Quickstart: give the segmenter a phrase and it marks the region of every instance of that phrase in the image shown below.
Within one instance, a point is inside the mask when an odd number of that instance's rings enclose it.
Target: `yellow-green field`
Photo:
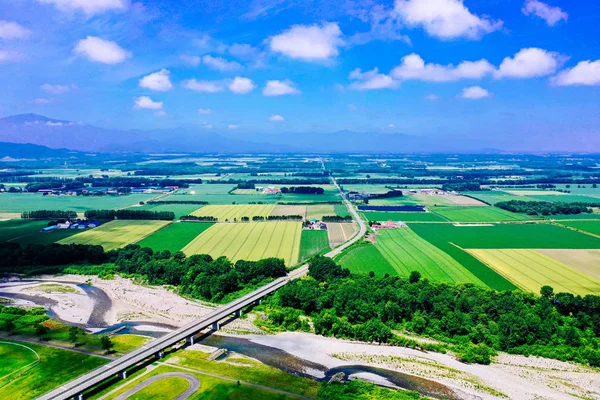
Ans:
[[[126,246],[126,245],[137,242],[159,229],[169,224],[169,221],[141,220],[116,220],[101,225],[97,228],[89,229],[70,237],[61,240],[57,243],[64,244],[77,244],[100,245],[107,251]]]
[[[305,218],[307,211],[307,206],[297,205],[276,205],[270,215],[273,216],[278,216],[299,215]]]
[[[197,237],[182,250],[186,255],[201,254],[208,254],[214,257],[225,256],[234,262],[241,259],[246,260],[258,260],[270,257],[282,258],[288,266],[298,263],[301,235],[302,222],[273,221],[264,222],[237,224],[217,223]]]
[[[600,281],[538,251],[530,249],[469,249],[468,252],[523,290],[538,293],[543,285],[553,286],[555,292],[568,292],[581,295],[590,294],[600,294]]]
[[[330,245],[332,248],[350,239],[356,232],[356,223],[327,223],[327,229]]]
[[[542,249],[538,251],[579,271],[596,279],[600,280],[600,250],[590,250],[568,249]]]
[[[192,213],[195,216],[211,216],[217,218],[219,222],[228,222],[239,221],[243,217],[248,217],[251,219],[256,216],[268,217],[274,209],[274,204],[247,204],[245,205],[210,205],[203,207]]]
[[[327,216],[336,215],[334,205],[330,204],[320,204],[318,205],[308,205],[307,208],[306,219],[315,219],[320,220],[323,216]]]

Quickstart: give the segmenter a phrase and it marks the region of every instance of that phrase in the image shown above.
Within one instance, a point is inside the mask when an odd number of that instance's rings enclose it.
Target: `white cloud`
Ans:
[[[135,99],[135,103],[134,108],[139,109],[141,109],[162,110],[163,106],[163,102],[157,102],[153,101],[150,97],[146,96],[141,96],[136,98]]]
[[[359,108],[354,104],[349,104],[348,107],[349,110],[351,111],[355,111]]]
[[[429,94],[425,96],[425,99],[431,101],[436,101],[440,99],[440,97],[438,95],[434,94]]]
[[[180,59],[187,64],[192,66],[196,66],[200,65],[202,61],[201,57],[197,56],[187,55],[183,54],[185,55],[180,55]]]
[[[108,64],[116,64],[124,62],[126,59],[131,57],[131,53],[124,49],[114,42],[91,36],[88,37],[79,41],[74,50],[75,53],[86,56],[91,61]]]
[[[488,61],[484,59],[477,61],[464,61],[456,66],[452,65],[443,65],[430,63],[426,64],[422,58],[414,53],[403,57],[401,64],[393,69],[390,74],[394,78],[402,80],[418,80],[440,82],[456,81],[460,79],[478,79],[493,72],[494,68]]]
[[[40,88],[45,91],[55,94],[62,94],[67,92],[71,89],[69,85],[62,85],[58,84],[54,85],[46,83],[47,84],[43,84]]]
[[[230,130],[236,129],[240,126],[239,125],[231,124],[229,124],[228,127],[228,129],[232,129]]]
[[[4,50],[0,49],[0,63],[11,62],[19,61],[25,58],[24,54],[22,53],[9,50]]]
[[[170,71],[165,69],[161,69],[160,71],[153,73],[142,78],[139,82],[139,86],[145,88],[155,91],[160,91],[162,92],[172,90],[173,86],[170,80]]]
[[[213,127],[213,125],[208,123],[204,121],[203,123],[202,121],[202,126],[207,129],[212,129]]]
[[[562,71],[550,81],[557,86],[575,86],[573,85],[589,86],[600,85],[600,60],[593,61],[587,60],[578,63],[575,67]]]
[[[568,14],[558,7],[553,7],[547,4],[537,0],[526,0],[524,5],[522,9],[523,14],[528,16],[532,14],[545,20],[548,25],[553,26],[557,24],[560,20],[568,21]]]
[[[88,15],[91,15],[111,10],[123,10],[127,8],[128,4],[128,0],[38,0],[39,3],[52,4],[62,11],[81,11]]]
[[[396,128],[397,127],[393,124],[390,124],[386,127],[390,129]]]
[[[31,31],[25,28],[19,24],[12,21],[0,20],[0,38],[8,40],[15,39],[21,39],[30,36]]]
[[[276,114],[274,116],[273,114],[270,118],[269,117],[270,121],[274,121],[276,122],[280,121],[284,121],[284,117],[280,115]]]
[[[321,25],[294,25],[288,30],[278,35],[270,37],[268,40],[271,51],[282,54],[291,58],[307,61],[321,61],[330,59],[336,57],[339,53],[338,47],[344,43],[341,37],[342,33],[337,23],[325,23]]]
[[[463,98],[468,99],[478,99],[485,98],[490,96],[490,93],[486,90],[478,86],[474,86],[472,87],[464,88],[460,96]]]
[[[198,111],[199,114],[203,115],[207,115],[212,113],[212,111],[211,109],[199,108]]]
[[[453,39],[457,38],[478,39],[485,34],[495,31],[501,28],[503,23],[499,19],[498,21],[492,20],[485,16],[478,16],[471,13],[464,5],[462,0],[396,0],[395,4],[394,11],[403,22],[410,26],[422,26],[429,35],[435,37],[442,39]]]
[[[235,77],[228,85],[229,90],[237,94],[246,94],[250,92],[256,88],[255,83],[251,79],[242,77]]]
[[[268,96],[278,96],[292,94],[298,94],[301,92],[295,88],[295,84],[287,79],[283,81],[273,80],[267,81],[266,85],[263,90],[263,95]]]
[[[195,79],[189,79],[182,82],[183,87],[197,92],[214,93],[221,92],[225,89],[223,81],[199,81]]]
[[[28,102],[29,104],[42,105],[51,104],[53,101],[49,99],[45,98],[37,98]]]
[[[349,74],[349,78],[356,81],[349,85],[350,88],[356,90],[371,90],[393,88],[399,87],[400,83],[399,81],[393,79],[391,76],[379,73],[378,68],[374,68],[373,70],[364,72],[360,69],[356,69]]]
[[[507,57],[503,60],[497,71],[494,74],[495,78],[528,78],[544,76],[554,73],[558,68],[567,59],[556,52],[549,52],[545,50],[537,48],[525,48],[516,53],[513,58]]]
[[[226,72],[235,71],[241,69],[242,65],[234,61],[229,61],[224,58],[220,57],[214,57],[210,55],[206,55],[202,57],[202,62],[210,68],[221,71]]]

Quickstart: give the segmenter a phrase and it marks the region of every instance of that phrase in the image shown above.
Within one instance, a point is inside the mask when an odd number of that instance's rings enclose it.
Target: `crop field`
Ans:
[[[543,254],[567,265],[595,279],[600,280],[600,250],[547,249],[540,249],[537,251]]]
[[[63,384],[84,373],[100,366],[107,362],[106,359],[41,345],[1,339],[0,344],[0,397],[4,399],[30,399],[35,398],[44,393]],[[36,362],[38,355],[40,360]]]
[[[212,226],[187,245],[182,251],[187,255],[200,254],[208,254],[214,257],[225,256],[234,262],[241,259],[253,261],[269,257],[275,257],[284,259],[287,266],[295,265],[298,261],[301,237],[301,222],[281,221],[264,222],[237,224],[227,224],[219,223]]]
[[[100,245],[107,251],[119,248],[136,242],[142,239],[170,223],[167,221],[141,220],[116,220],[101,225],[93,229],[89,229],[58,242],[61,244],[69,244],[73,243],[77,244]]]
[[[559,221],[578,220],[600,220],[600,214],[598,213],[580,213],[582,214],[560,215],[552,215],[545,217],[545,218],[553,220],[557,220],[562,224],[564,223]]]
[[[428,212],[364,212],[363,214],[368,221],[377,221],[381,222],[390,220],[395,221],[418,222],[446,222],[447,220],[434,213]]]
[[[489,207],[437,207],[432,209],[432,211],[450,221],[467,223],[484,222],[520,221],[521,220],[531,219],[531,217],[525,216],[520,214],[514,213],[497,208],[487,206]]]
[[[501,191],[493,190],[495,191],[486,191],[466,192],[462,193],[469,196],[470,196],[490,205],[494,205],[499,202],[514,200],[531,201],[535,201],[535,199],[527,198],[529,197],[511,195],[510,193]]]
[[[453,283],[474,283],[480,286],[486,286],[483,282],[462,266],[450,256],[420,237],[407,227],[402,229],[380,230],[377,238],[376,247],[392,266],[396,270],[396,274],[407,278],[412,271],[419,271],[422,276],[432,280]]]
[[[350,214],[346,205],[347,204],[335,204],[334,207],[334,215],[337,215],[343,217],[350,215]]]
[[[39,230],[48,226],[48,221],[14,219],[16,220],[0,221],[0,242],[13,242],[23,244],[49,244],[71,236],[81,231],[76,230],[66,229],[43,233]]]
[[[565,194],[561,195],[543,195],[529,196],[538,201],[560,202],[569,203],[578,202],[595,203],[599,203],[600,201],[597,197],[586,196],[582,195],[576,195]]]
[[[212,223],[189,221],[190,222],[181,222],[173,223],[159,230],[136,243],[143,247],[148,247],[156,251],[161,251],[168,250],[172,252],[177,252],[183,248],[195,238],[214,224]]]
[[[245,204],[260,201],[264,203],[274,203],[281,200],[281,196],[277,195],[262,195],[259,197],[254,194],[241,194],[237,195],[228,193],[237,186],[232,184],[211,183],[211,184],[190,185],[190,188],[179,190],[175,193],[164,198],[161,200],[174,201],[206,201],[214,205],[225,204]]]
[[[434,206],[454,206],[455,204],[448,196],[440,195],[406,195],[402,197],[379,199],[375,199],[369,200],[369,205],[421,205],[429,207]]]
[[[330,246],[332,248],[350,239],[356,232],[357,228],[355,223],[327,223],[327,229]]]
[[[591,233],[600,236],[600,221],[562,221],[561,224],[583,231]]]
[[[299,261],[301,262],[320,252],[325,249],[329,249],[328,233],[324,230],[302,230],[300,249],[299,256]]]
[[[581,295],[590,294],[600,294],[600,280],[595,279],[563,263],[535,250],[527,249],[470,249],[468,251],[483,262],[514,283],[523,290],[538,293],[543,285],[548,285],[554,288],[555,292],[568,292]]]
[[[161,211],[170,211],[175,213],[175,218],[177,219],[183,216],[192,214],[195,211],[203,207],[203,205],[193,204],[147,204],[142,207],[134,209],[138,210]]]
[[[306,217],[308,219],[315,219],[320,220],[323,216],[336,215],[334,205],[330,204],[324,204],[320,205],[307,205],[306,208],[307,208]]]
[[[337,263],[344,268],[348,269],[353,273],[368,273],[372,271],[378,276],[383,276],[386,274],[393,276],[399,275],[396,270],[380,252],[375,245],[367,242],[359,245],[353,246],[336,258]]]
[[[266,217],[270,215],[275,206],[271,204],[246,204],[244,205],[210,205],[203,207],[192,214],[196,216],[212,216],[217,218],[219,222],[236,221],[234,220],[240,221],[243,216],[248,217],[251,219],[256,216]]]
[[[348,193],[349,192],[367,193],[374,194],[382,194],[386,193],[391,190],[387,186],[391,185],[379,184],[350,184],[348,185],[343,185],[344,192]]]
[[[299,215],[305,218],[307,211],[307,206],[297,205],[276,205],[270,215],[273,216],[278,216]]]
[[[0,193],[0,212],[18,212],[40,210],[60,210],[81,212],[94,209],[119,209],[138,204],[142,201],[145,202],[157,196],[156,194],[132,194],[120,196],[44,196],[38,193]]]
[[[591,185],[583,185],[583,187],[576,187],[579,185],[574,184],[570,184],[568,188],[566,184],[556,184],[556,189],[559,190],[559,189],[564,190],[569,190],[571,195],[582,195],[600,198],[600,188],[598,187],[595,188]]]
[[[479,200],[470,197],[459,195],[449,195],[445,197],[450,200],[454,205],[459,206],[487,206],[487,204]]]

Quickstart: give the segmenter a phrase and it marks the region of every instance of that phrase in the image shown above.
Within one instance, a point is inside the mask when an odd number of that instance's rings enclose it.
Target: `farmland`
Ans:
[[[301,242],[299,256],[299,261],[301,262],[318,253],[325,249],[329,249],[328,233],[324,230],[302,230]]]
[[[23,193],[19,194],[9,193],[0,193],[0,212],[18,212],[39,210],[43,209],[50,210],[67,210],[82,213],[87,210],[100,209],[119,209],[124,208],[144,202],[156,197],[156,194],[133,194],[118,196],[44,196],[38,193]]]
[[[324,204],[320,205],[306,205],[307,210],[306,217],[308,219],[315,219],[320,220],[324,216],[334,215],[336,214],[334,205],[328,204]]]
[[[483,222],[518,221],[527,219],[529,217],[507,211],[494,207],[434,207],[433,212],[450,221],[466,223]]]
[[[138,244],[143,247],[148,247],[156,251],[161,251],[168,250],[172,252],[179,251],[195,238],[213,225],[213,223],[195,222],[181,222],[177,223],[173,223],[143,239],[136,244]]]
[[[23,244],[49,244],[69,237],[81,231],[71,229],[63,229],[52,232],[44,233],[40,232],[40,229],[44,228],[48,225],[48,221],[30,220],[25,220],[15,219],[17,220],[0,221],[0,242],[11,242]]]
[[[257,260],[269,257],[283,258],[288,266],[296,264],[298,260],[301,236],[301,222],[275,221],[271,222],[247,223],[241,224],[227,224],[219,223],[212,226],[183,248],[183,252],[188,255],[197,254],[208,254],[214,257],[225,256],[234,262],[241,259],[248,260]]]
[[[327,229],[330,246],[333,248],[349,239],[356,233],[357,229],[356,224],[352,223],[327,223]]]
[[[307,207],[300,205],[276,205],[270,215],[273,216],[278,216],[299,215],[305,218],[307,211]]]
[[[377,236],[376,247],[396,271],[397,275],[408,277],[412,271],[418,271],[423,276],[432,280],[451,283],[470,282],[481,286],[485,286],[482,282],[450,256],[421,238],[408,228],[402,229],[380,230]]]
[[[190,215],[195,211],[202,207],[202,205],[192,204],[183,204],[147,204],[142,207],[136,209],[136,210],[161,211],[170,211],[174,213],[176,218],[180,218],[181,216]]]
[[[240,221],[242,217],[248,217],[251,219],[256,216],[266,217],[270,215],[275,206],[268,204],[261,205],[255,204],[248,204],[246,205],[212,205],[206,206],[196,211],[191,215],[198,216],[211,216],[216,218],[221,222],[225,222]]]
[[[529,292],[539,293],[542,286],[548,285],[558,292],[568,292],[581,295],[590,294],[600,294],[600,281],[544,254],[535,250],[527,249],[470,249],[469,252],[522,289]]]
[[[434,213],[428,212],[364,212],[365,219],[369,221],[377,221],[381,222],[390,220],[394,221],[417,222],[444,222],[448,221]]]
[[[348,269],[354,273],[368,273],[372,271],[377,275],[380,276],[387,274],[394,276],[398,274],[397,270],[396,270],[373,244],[368,243],[364,243],[359,245],[353,246],[339,256],[336,260],[341,266]]]
[[[600,236],[600,221],[562,221],[561,224],[583,231],[591,233]]]
[[[540,249],[537,251],[565,264],[595,279],[600,280],[600,250],[562,249]]]
[[[64,239],[59,242],[61,244],[69,244],[73,243],[77,244],[98,245],[102,246],[105,251],[116,249],[138,241],[142,239],[170,223],[166,221],[127,220],[116,220],[101,225],[96,228],[87,230],[70,237]]]

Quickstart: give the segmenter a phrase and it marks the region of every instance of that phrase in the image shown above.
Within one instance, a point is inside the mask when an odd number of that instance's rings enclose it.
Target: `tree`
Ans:
[[[542,285],[540,292],[541,296],[546,298],[550,299],[554,297],[554,291],[552,287],[547,285],[543,286]]]
[[[78,344],[77,343],[78,337],[81,332],[81,329],[76,327],[70,327],[69,332],[69,341],[74,345]]]
[[[42,324],[37,324],[36,327],[36,336],[38,336],[39,340],[42,340],[43,338],[49,331],[48,327]]]
[[[10,319],[5,322],[5,327],[4,327],[7,332],[12,333],[12,332],[15,328],[15,324],[14,324],[13,320]]]
[[[114,347],[114,344],[108,336],[102,336],[101,339],[101,345],[102,349],[108,352]]]
[[[409,278],[409,282],[412,283],[417,283],[421,279],[421,275],[420,272],[416,271],[412,271],[410,274]]]

